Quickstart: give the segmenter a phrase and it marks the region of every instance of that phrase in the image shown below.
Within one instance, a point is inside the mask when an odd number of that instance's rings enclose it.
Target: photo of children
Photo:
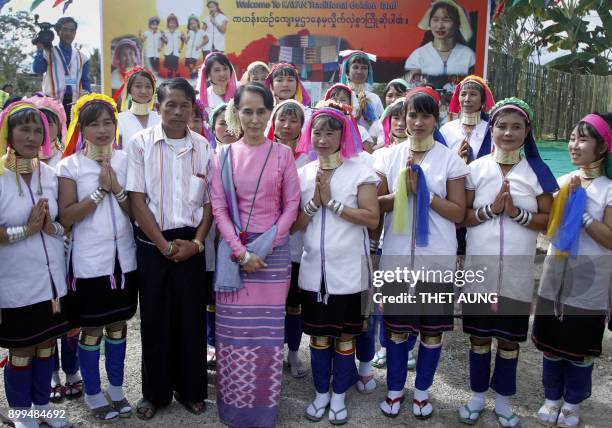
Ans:
[[[159,30],[160,18],[156,16],[149,18],[148,25],[149,30],[146,31],[140,35],[141,42],[144,43],[147,61],[146,66],[151,70],[158,74],[160,67],[160,52],[162,45],[162,32]]]
[[[163,65],[166,70],[166,78],[180,77],[178,72],[179,62],[179,56],[184,44],[183,40],[183,36],[179,29],[179,22],[177,16],[173,14],[169,14],[166,20],[167,29],[163,32],[162,41],[164,48],[164,63]]]
[[[197,70],[196,65],[202,57],[202,52],[204,45],[208,43],[208,37],[205,30],[200,29],[200,21],[198,16],[191,15],[188,20],[188,30],[186,35],[184,38],[184,42],[186,46],[185,55],[185,66],[189,68],[189,78],[193,79],[197,78]]]
[[[115,39],[111,42],[112,58],[111,87],[113,91],[122,86],[126,72],[134,66],[142,66],[142,60],[140,40],[136,37],[132,35],[126,35]]]

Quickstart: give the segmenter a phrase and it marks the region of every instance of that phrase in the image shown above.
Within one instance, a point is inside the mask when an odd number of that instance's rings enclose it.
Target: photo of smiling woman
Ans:
[[[141,47],[132,36],[126,36],[119,39],[114,47],[112,59],[111,86],[113,91],[117,90],[123,83],[125,81],[127,72],[133,67],[142,65]],[[110,43],[112,45],[114,41]]]
[[[454,75],[465,76],[472,73],[475,65],[475,52],[468,45],[472,39],[473,33],[472,25],[466,11],[454,0],[435,0],[425,14],[419,23],[418,28],[426,31],[423,45],[412,52],[406,60],[404,67],[408,75],[408,79],[414,74],[422,74],[429,83],[440,89],[448,82],[447,75]]]

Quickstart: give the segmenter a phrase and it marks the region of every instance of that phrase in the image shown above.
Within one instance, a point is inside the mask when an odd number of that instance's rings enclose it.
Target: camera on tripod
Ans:
[[[38,13],[34,15],[35,21],[35,25],[39,27],[40,31],[32,41],[33,45],[42,44],[45,49],[52,49],[52,43],[54,39],[53,24],[46,22],[38,22],[39,17]]]

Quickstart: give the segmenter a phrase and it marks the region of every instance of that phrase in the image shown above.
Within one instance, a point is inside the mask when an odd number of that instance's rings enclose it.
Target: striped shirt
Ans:
[[[146,193],[147,203],[161,231],[186,227],[197,227],[201,222],[203,214],[203,206],[209,202],[208,176],[213,153],[206,139],[193,131],[188,130],[185,138],[181,140],[170,140],[166,137],[161,123],[153,127],[146,129],[134,135],[128,147],[129,164],[126,189],[131,192]]]

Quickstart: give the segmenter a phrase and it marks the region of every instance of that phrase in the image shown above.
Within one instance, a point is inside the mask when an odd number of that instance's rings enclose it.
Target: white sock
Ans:
[[[414,399],[418,401],[423,401],[428,399],[428,391],[423,391],[416,388],[414,390]]]
[[[93,395],[90,395],[84,394],[84,399],[85,403],[89,406],[90,409],[94,409],[105,406],[109,404],[107,400],[101,392],[98,393]]]
[[[571,411],[576,412],[579,410],[580,404],[572,404],[565,402],[562,407]]]
[[[559,407],[561,403],[561,400],[553,400],[545,399],[545,401],[544,405],[550,407]]]
[[[346,393],[339,394],[335,393],[332,393],[330,407],[332,409],[335,411],[339,411],[341,409],[345,407],[345,399]],[[341,419],[344,415],[340,415]]]
[[[298,351],[293,351],[289,350],[288,355],[288,360],[290,365],[293,366],[297,366],[301,364],[301,362],[299,358]]]
[[[66,374],[66,382],[69,383],[73,384],[77,382],[82,380],[82,379],[78,370],[77,371],[77,372],[73,374]]]
[[[365,362],[360,361],[359,363],[359,367],[358,372],[360,377],[366,377],[372,375],[373,370],[372,369],[371,361]]]
[[[469,402],[468,403],[468,408],[473,411],[478,410],[482,410],[485,406],[485,393],[483,392],[472,392],[472,396]]]
[[[60,378],[59,371],[53,371],[52,375],[51,386],[52,387],[54,387],[61,384],[61,380]]]
[[[509,397],[498,394],[496,394],[495,403],[495,411],[500,414],[508,417],[513,414],[513,412],[510,406]]]
[[[43,405],[39,405],[33,404],[34,411],[35,410],[42,412],[50,417],[44,417],[40,418],[48,425],[52,428],[59,428],[67,426],[68,422],[67,419],[58,417],[52,417],[53,413],[53,409],[48,402],[47,404]]]
[[[387,392],[387,396],[392,400],[403,396],[404,395],[404,391],[403,390],[399,391],[394,391],[390,390]]]
[[[377,353],[380,356],[385,357],[387,352],[386,347],[383,347],[381,346]]]
[[[123,388],[122,386],[116,386],[109,384],[107,390],[106,390],[108,393],[112,401],[120,401],[124,399],[125,397],[124,393]]]
[[[317,408],[326,407],[327,405],[330,401],[330,396],[329,392],[324,393],[320,393],[316,392],[316,394],[314,402]]]

